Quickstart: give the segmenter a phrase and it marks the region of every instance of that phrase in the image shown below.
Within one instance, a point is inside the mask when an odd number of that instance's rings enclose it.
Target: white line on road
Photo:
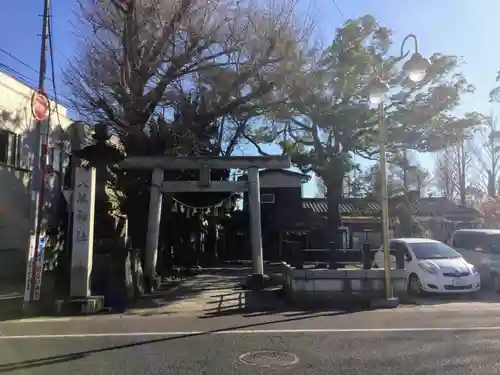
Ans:
[[[228,335],[251,334],[286,334],[309,333],[313,334],[330,333],[387,333],[410,332],[439,332],[454,331],[458,332],[469,331],[500,331],[500,326],[488,327],[417,327],[395,328],[343,329],[268,329],[246,330],[197,331],[165,332],[119,332],[97,333],[76,333],[54,334],[37,334],[15,335],[0,335],[0,340],[19,339],[36,339],[81,338],[118,337],[157,337],[211,335]]]

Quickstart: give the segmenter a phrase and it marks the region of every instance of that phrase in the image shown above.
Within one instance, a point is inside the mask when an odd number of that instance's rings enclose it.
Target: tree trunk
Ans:
[[[340,244],[340,234],[338,229],[342,224],[342,220],[340,210],[340,205],[342,202],[343,197],[342,192],[342,179],[329,179],[327,185],[327,193],[326,195],[328,208],[327,219],[327,231],[329,234],[329,242],[335,244],[335,248],[339,248]]]
[[[495,197],[496,195],[496,188],[495,175],[490,171],[488,171],[488,182],[487,189],[489,198],[490,197]]]
[[[403,206],[399,208],[398,215],[400,225],[399,226],[399,231],[398,236],[405,237],[412,237],[413,235],[413,223],[411,211],[409,211],[407,207],[407,203],[405,202]]]
[[[408,178],[407,165],[406,152],[405,155],[406,164],[403,170],[403,198],[404,198],[402,211],[399,212],[399,218],[401,226],[402,232],[403,237],[413,237],[413,225],[412,220],[413,222],[412,209],[412,202],[410,201],[409,190]]]
[[[460,204],[465,206],[466,204],[466,191],[465,182],[465,178],[460,181]]]

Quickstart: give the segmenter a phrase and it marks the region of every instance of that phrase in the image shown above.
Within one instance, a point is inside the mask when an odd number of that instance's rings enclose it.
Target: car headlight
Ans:
[[[474,275],[479,273],[476,268],[472,265],[469,265],[469,268],[472,274],[474,274]]]
[[[426,263],[419,263],[419,267],[424,271],[428,273],[435,274],[437,274],[438,270],[436,267]]]

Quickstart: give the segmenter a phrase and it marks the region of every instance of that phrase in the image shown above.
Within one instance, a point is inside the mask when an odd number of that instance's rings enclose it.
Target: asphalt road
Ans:
[[[0,345],[1,359],[0,372],[4,373],[65,375],[70,374],[191,374],[256,374],[269,373],[270,368],[243,363],[238,358],[246,353],[266,350],[295,354],[298,358],[298,363],[275,369],[272,373],[305,374],[423,374],[494,374],[500,371],[498,352],[500,337],[499,332],[419,332],[393,333],[368,332],[364,333],[300,333],[203,335],[188,337],[100,337],[84,338],[20,340],[5,341]],[[284,365],[275,353],[271,363],[262,358],[259,363],[266,364]]]
[[[0,323],[0,373],[19,374],[122,374],[126,375],[139,374],[208,374],[344,374],[500,374],[500,317],[500,308],[457,310],[407,308],[387,311],[369,311],[344,314],[332,312],[314,313],[296,312],[242,316],[238,315],[204,319],[192,316],[120,317],[102,317],[87,319],[38,320]],[[269,351],[273,353],[246,355],[258,351]]]

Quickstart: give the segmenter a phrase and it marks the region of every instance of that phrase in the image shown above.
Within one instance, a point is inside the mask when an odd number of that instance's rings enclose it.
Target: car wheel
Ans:
[[[415,274],[411,274],[409,278],[408,285],[408,292],[414,295],[418,295],[422,294],[422,286],[420,281],[417,275]]]
[[[499,293],[500,293],[500,275],[496,273],[492,274],[492,287],[494,292]]]

